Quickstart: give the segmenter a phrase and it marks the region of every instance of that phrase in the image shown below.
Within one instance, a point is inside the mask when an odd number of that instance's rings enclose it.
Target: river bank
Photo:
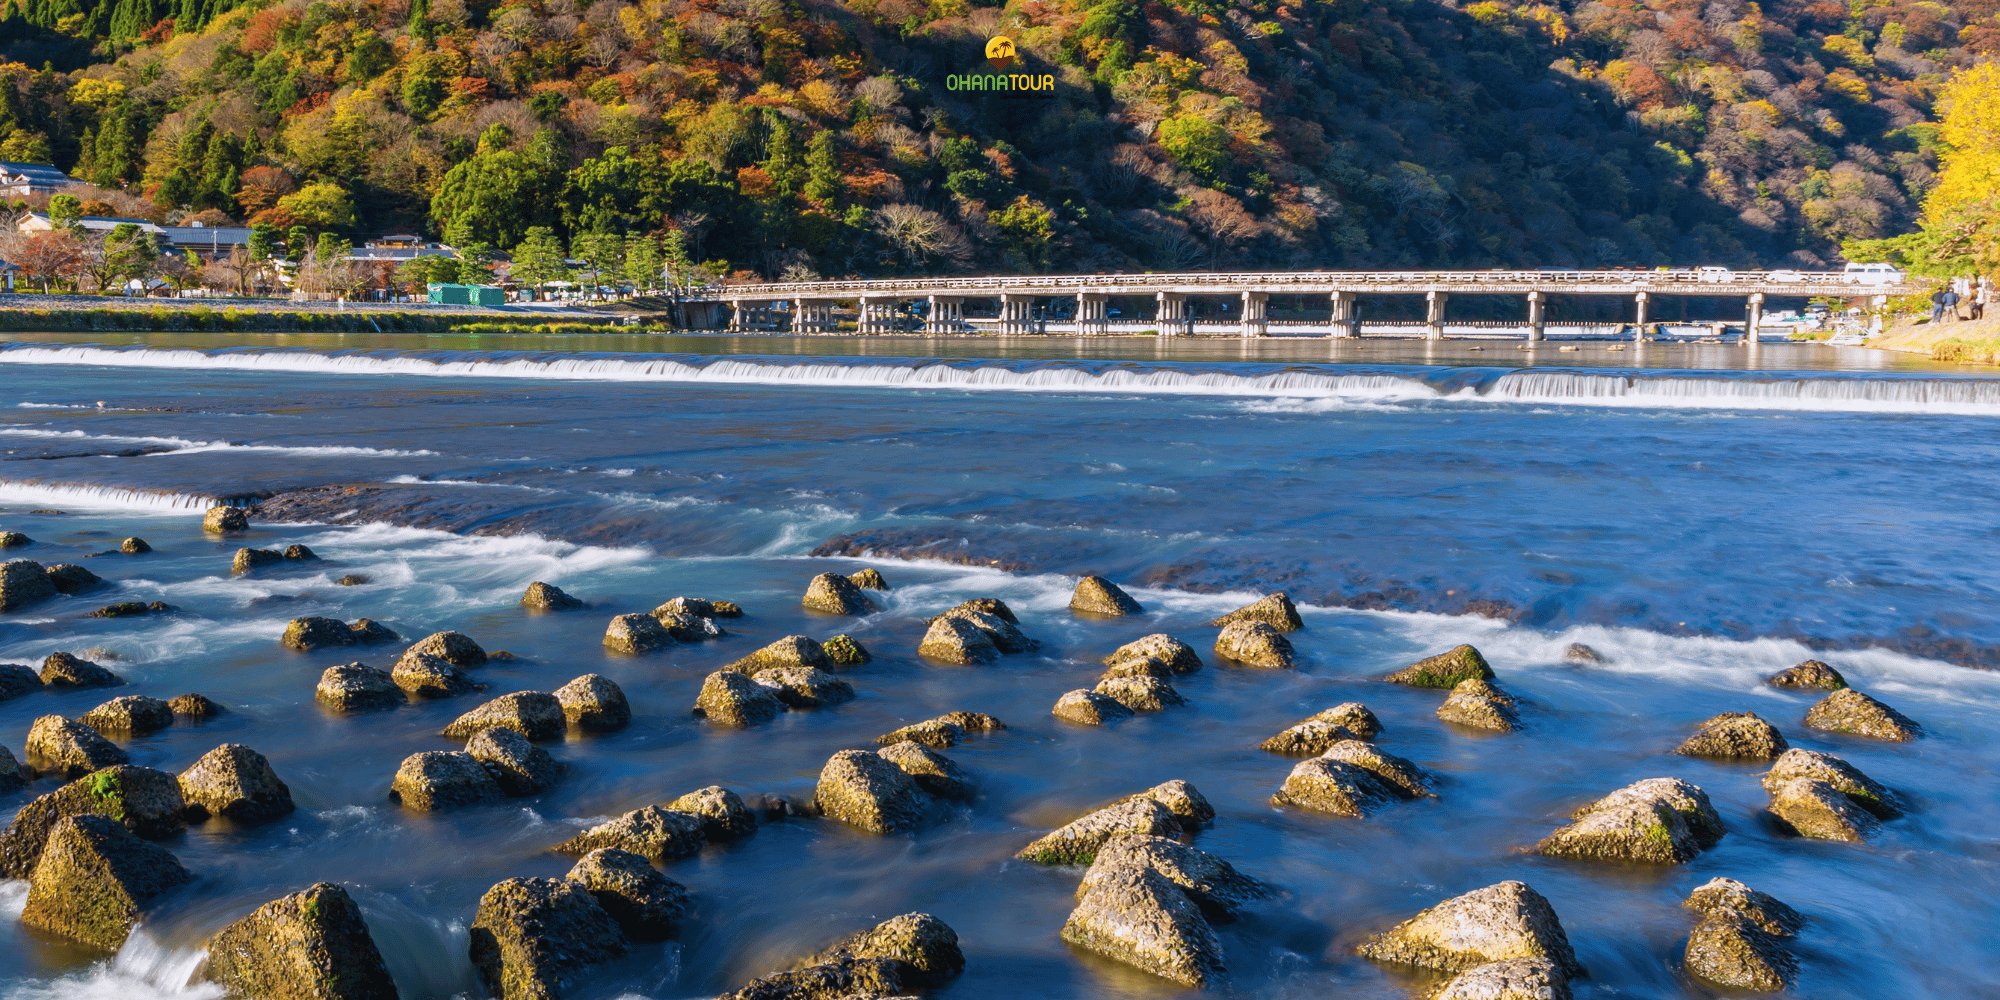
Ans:
[[[0,294],[0,332],[214,332],[249,333],[344,332],[405,333],[498,332],[588,332],[615,327],[622,320],[618,313],[567,309],[491,308],[413,303],[297,302],[275,299],[142,299],[88,296]]]
[[[1876,349],[1922,355],[1941,362],[1991,365],[2000,364],[2000,316],[1980,320],[1937,323],[1905,321],[1892,326],[1881,336],[1870,340],[1866,346]]]

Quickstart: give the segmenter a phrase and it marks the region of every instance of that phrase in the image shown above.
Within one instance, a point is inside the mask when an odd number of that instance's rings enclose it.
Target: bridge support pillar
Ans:
[[[1155,320],[1161,336],[1174,336],[1191,334],[1191,328],[1187,311],[1185,295],[1180,293],[1160,292],[1156,294],[1156,311]]]
[[[1746,346],[1754,346],[1758,344],[1765,297],[1763,293],[1752,293],[1748,298],[1747,314],[1744,341]]]
[[[1076,311],[1076,333],[1081,336],[1100,336],[1108,334],[1107,296],[1102,294],[1079,292],[1077,296]]]
[[[743,302],[739,300],[731,300],[728,304],[730,309],[730,316],[727,329],[731,332],[742,332],[745,328],[745,311]]]
[[[858,300],[857,332],[863,334],[878,334],[892,332],[894,327],[896,302],[895,298],[877,297],[864,297]]]
[[[924,331],[929,334],[940,335],[959,332],[963,325],[963,298],[931,295],[927,297],[927,307]]]
[[[1263,337],[1268,335],[1268,293],[1253,291],[1243,291],[1241,295],[1242,308],[1241,319],[1241,336],[1246,337]]]
[[[827,303],[803,298],[794,298],[792,305],[792,320],[791,329],[794,334],[820,333],[829,332],[829,316],[830,308]]]
[[[1032,296],[1009,293],[1003,293],[1000,297],[999,333],[1003,335],[1025,335],[1032,332],[1030,315]]]
[[[1426,340],[1444,340],[1444,321],[1445,309],[1449,293],[1435,289],[1427,292]]]
[[[1356,296],[1354,292],[1338,291],[1331,294],[1331,337],[1338,339],[1359,338],[1358,318],[1356,311]]]
[[[1532,342],[1544,341],[1546,334],[1546,294],[1538,290],[1527,292],[1528,322],[1528,330],[1527,339]]]
[[[1649,292],[1642,291],[1635,294],[1636,313],[1635,332],[1635,341],[1645,341],[1645,330],[1648,320]]]

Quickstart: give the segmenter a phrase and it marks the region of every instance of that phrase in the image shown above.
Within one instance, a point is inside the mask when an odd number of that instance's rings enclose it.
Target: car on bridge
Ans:
[[[1842,274],[1848,282],[1863,284],[1898,284],[1905,280],[1904,272],[1887,263],[1847,263]]]

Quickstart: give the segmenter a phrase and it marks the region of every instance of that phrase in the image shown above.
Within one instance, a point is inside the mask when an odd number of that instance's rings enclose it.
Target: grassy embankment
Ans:
[[[1867,347],[1926,355],[1937,362],[2000,365],[2000,317],[1989,317],[1983,320],[1939,323],[1904,321],[1893,326],[1882,335],[1869,341]]]

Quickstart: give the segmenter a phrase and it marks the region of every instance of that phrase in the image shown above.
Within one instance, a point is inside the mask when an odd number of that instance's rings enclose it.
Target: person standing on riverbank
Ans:
[[[1938,305],[1938,310],[1947,321],[1956,321],[1960,318],[1957,311],[1960,295],[1954,288],[1948,287],[1942,291],[1937,299]],[[1934,317],[1934,323],[1938,319]]]
[[[1977,280],[1977,286],[1973,293],[1970,309],[1971,319],[1975,321],[1983,319],[1984,309],[1993,296],[1992,284],[1989,278],[1982,277]]]
[[[1931,296],[1932,311],[1930,321],[1933,325],[1941,322],[1945,309],[1945,295],[1947,290],[1940,289]]]

